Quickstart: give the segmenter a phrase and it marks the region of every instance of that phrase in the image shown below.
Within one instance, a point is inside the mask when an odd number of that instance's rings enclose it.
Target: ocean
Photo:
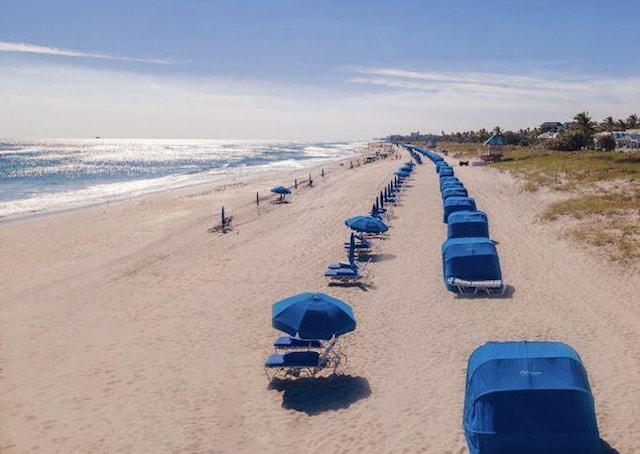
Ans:
[[[324,142],[310,143],[278,141],[218,140],[138,140],[116,139],[72,139],[16,140],[0,139],[0,221],[29,215],[75,208],[124,199],[163,190],[254,175],[275,170],[296,169],[352,156],[360,149],[366,146],[366,142]]]

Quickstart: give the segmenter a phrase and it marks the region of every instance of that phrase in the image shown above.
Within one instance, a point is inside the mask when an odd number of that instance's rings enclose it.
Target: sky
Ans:
[[[386,0],[113,0],[98,2],[82,0],[0,0],[0,138],[74,137],[317,140],[362,140],[415,131],[437,133],[486,128],[518,129],[537,126],[544,121],[570,121],[577,112],[588,111],[597,122],[609,115],[619,119],[640,111],[640,59],[637,55],[640,8],[638,0]]]

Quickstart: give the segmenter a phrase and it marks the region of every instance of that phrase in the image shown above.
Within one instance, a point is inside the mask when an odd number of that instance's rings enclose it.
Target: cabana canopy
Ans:
[[[439,173],[439,174],[445,169],[451,169],[451,166],[447,163],[444,161],[440,161],[435,164],[437,173]]]
[[[459,211],[476,211],[476,207],[475,200],[469,197],[454,197],[456,196],[445,199],[443,202],[444,211],[443,222],[446,223],[448,222],[448,218],[450,214]]]
[[[468,197],[468,192],[461,184],[454,186],[448,186],[442,189],[441,194],[443,200],[444,200],[450,197]]]
[[[446,286],[449,291],[456,291],[457,288],[447,283],[447,278],[455,278],[467,281],[483,281],[502,280],[502,275],[499,260],[498,253],[492,241],[487,238],[455,238],[445,241],[442,246],[442,256],[443,274]]]
[[[593,399],[585,370],[577,353],[568,345],[557,342],[524,342],[490,342],[478,348],[470,357],[468,362],[463,422],[467,443],[471,454],[496,454],[507,453],[530,454],[565,454],[570,453],[593,454],[601,452]]]
[[[489,238],[488,220],[486,214],[481,211],[459,211],[451,214],[448,219],[448,239],[470,237],[480,237]]]
[[[440,177],[439,181],[440,185],[440,189],[442,192],[443,187],[447,185],[450,185],[455,183],[461,185],[463,184],[457,177],[453,176],[448,176],[444,177]]]

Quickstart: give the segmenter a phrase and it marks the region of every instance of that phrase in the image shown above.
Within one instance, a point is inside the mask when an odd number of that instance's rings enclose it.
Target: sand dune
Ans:
[[[492,237],[497,238],[503,272],[511,287],[507,298],[458,299],[443,288],[439,250],[445,235],[437,177],[430,162],[418,167],[394,214],[388,239],[379,240],[369,287],[328,287],[322,273],[327,263],[344,259],[343,241],[349,238],[343,219],[366,211],[387,182],[400,161],[384,160],[350,170],[346,164],[329,166],[326,178],[316,177],[314,187],[300,187],[288,204],[255,206],[255,192],[294,178],[291,174],[262,177],[211,188],[196,188],[0,227],[0,304],[1,330],[0,394],[2,398],[0,445],[1,452],[391,452],[466,453],[461,421],[466,361],[473,350],[487,340],[549,339],[567,342],[579,352],[590,375],[602,438],[621,453],[640,452],[640,316],[637,275],[593,259],[533,221],[542,203],[535,195],[521,193],[511,177],[483,167],[454,168],[481,209],[488,212]],[[339,378],[294,382],[270,390],[261,366],[277,333],[269,324],[272,302],[300,291],[323,291],[349,302],[356,314],[359,328],[344,340],[349,363]],[[228,234],[207,233],[223,203],[234,219],[234,230]]]

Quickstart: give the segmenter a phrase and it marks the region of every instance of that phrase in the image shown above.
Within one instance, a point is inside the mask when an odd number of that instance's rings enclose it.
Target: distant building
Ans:
[[[616,131],[612,132],[614,138],[616,142],[616,149],[629,150],[640,150],[640,129],[630,129],[625,131]]]
[[[564,129],[563,123],[555,121],[549,121],[541,124],[540,129],[541,133],[548,133],[546,132],[554,133],[558,132]]]
[[[547,131],[537,136],[537,139],[544,140],[548,140],[556,138],[559,134],[559,132],[555,132]]]

